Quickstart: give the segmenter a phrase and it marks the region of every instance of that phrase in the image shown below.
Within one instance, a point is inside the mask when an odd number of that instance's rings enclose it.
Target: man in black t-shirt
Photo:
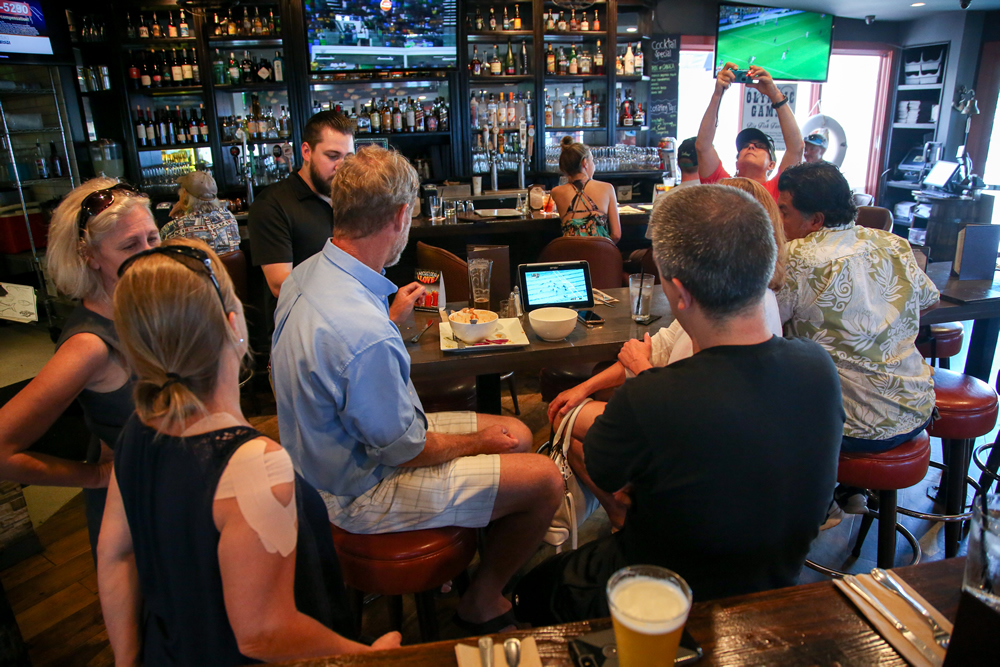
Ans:
[[[331,111],[323,111],[311,117],[304,128],[302,147],[303,165],[298,172],[264,190],[250,207],[248,223],[253,263],[262,267],[269,288],[275,299],[279,296],[281,285],[294,267],[318,252],[332,235],[332,211],[329,200],[331,179],[346,156],[354,152],[353,126],[344,115]]]
[[[812,340],[772,338],[765,319],[763,298],[773,271],[776,250],[770,220],[763,207],[747,194],[727,186],[693,186],[659,200],[651,217],[654,253],[670,308],[692,339],[696,355],[665,367],[648,370],[620,387],[590,429],[582,446],[584,464],[594,483],[607,492],[625,491],[631,502],[622,531],[546,561],[520,581],[514,597],[518,619],[540,625],[608,616],[605,585],[611,574],[628,564],[654,564],[672,569],[686,579],[698,601],[795,584],[810,545],[824,519],[835,479],[844,419],[838,374],[828,354]]]

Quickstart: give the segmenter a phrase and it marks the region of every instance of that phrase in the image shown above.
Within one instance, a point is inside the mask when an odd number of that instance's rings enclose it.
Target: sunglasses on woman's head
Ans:
[[[80,235],[82,239],[88,221],[108,208],[115,200],[115,191],[127,193],[138,196],[146,196],[141,191],[126,183],[118,183],[113,186],[92,192],[82,202],[78,217],[78,226]]]
[[[219,283],[212,268],[211,260],[208,254],[202,250],[190,246],[180,245],[173,245],[169,246],[160,246],[140,252],[126,259],[120,266],[117,274],[120,279],[125,271],[137,260],[143,257],[158,254],[172,258],[191,269],[196,269],[179,258],[184,257],[197,261],[207,270],[207,274],[217,293],[224,313],[228,313]]]

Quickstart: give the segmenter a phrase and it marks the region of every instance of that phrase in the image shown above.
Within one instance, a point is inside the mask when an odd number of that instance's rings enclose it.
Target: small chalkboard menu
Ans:
[[[649,56],[650,64],[650,99],[648,111],[648,124],[650,128],[650,146],[656,146],[662,137],[677,137],[678,82],[680,47],[680,34],[653,34]]]

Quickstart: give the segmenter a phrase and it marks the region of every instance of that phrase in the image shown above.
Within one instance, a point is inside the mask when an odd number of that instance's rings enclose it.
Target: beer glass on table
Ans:
[[[679,575],[662,567],[647,565],[636,565],[623,568],[612,575],[607,584],[607,597],[614,627],[619,665],[623,667],[665,667],[673,665],[686,621],[691,608],[692,594],[688,585]]]

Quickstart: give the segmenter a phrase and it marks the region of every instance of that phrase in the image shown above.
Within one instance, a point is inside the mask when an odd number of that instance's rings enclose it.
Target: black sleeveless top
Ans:
[[[130,380],[121,387],[111,392],[96,392],[85,388],[76,398],[83,409],[85,423],[91,432],[110,447],[114,448],[122,429],[134,410],[134,403],[132,394],[133,384]],[[56,344],[56,351],[72,336],[81,333],[90,333],[99,337],[107,346],[113,355],[120,355],[118,338],[112,321],[87,308],[82,304],[78,304],[68,319]]]
[[[232,454],[244,443],[261,435],[248,427],[233,427],[185,438],[159,435],[135,416],[126,423],[115,458],[115,471],[132,537],[139,583],[144,605],[140,629],[143,640],[143,662],[147,667],[159,665],[235,665],[256,662],[240,654],[225,608],[218,552],[220,536],[213,519],[213,503],[218,482]],[[298,515],[298,535],[294,583],[297,609],[347,638],[355,635],[333,543],[326,507],[316,490],[296,474],[295,496]]]

